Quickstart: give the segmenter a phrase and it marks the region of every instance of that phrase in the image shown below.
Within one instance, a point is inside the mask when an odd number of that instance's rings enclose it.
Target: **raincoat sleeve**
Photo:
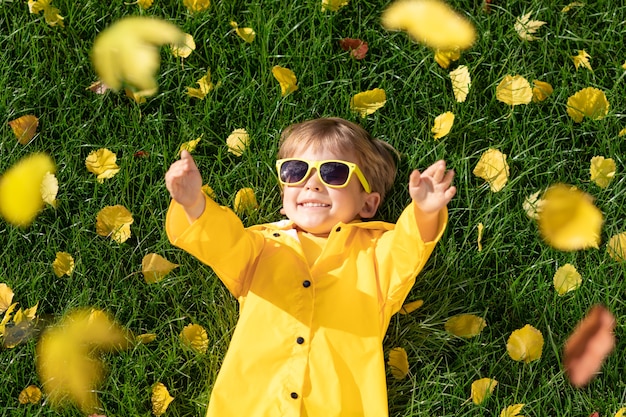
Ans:
[[[245,288],[249,288],[249,280],[252,275],[251,270],[264,245],[264,237],[259,233],[246,229],[239,218],[231,209],[219,205],[205,195],[206,201],[205,210],[201,216],[190,224],[182,206],[172,200],[166,216],[166,222],[165,226],[167,235],[172,244],[188,252],[202,262],[211,267],[231,293],[237,298],[241,296]]]
[[[416,221],[414,204],[412,202],[403,212],[399,218],[394,229],[385,233],[378,243],[376,250],[376,255],[380,273],[380,285],[382,294],[385,299],[385,308],[389,316],[399,311],[406,297],[414,284],[417,274],[421,271],[441,237],[447,225],[448,217],[447,207],[440,212],[438,230],[434,240],[427,242],[423,242]]]

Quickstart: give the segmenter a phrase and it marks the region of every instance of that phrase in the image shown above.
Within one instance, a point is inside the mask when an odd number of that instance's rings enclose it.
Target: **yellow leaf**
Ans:
[[[57,252],[56,257],[52,264],[53,270],[56,276],[60,278],[64,275],[70,276],[72,274],[75,265],[73,257],[69,253],[65,252]]]
[[[55,166],[52,160],[48,155],[41,153],[34,153],[23,158],[5,172],[0,178],[0,215],[11,224],[24,227],[28,226],[42,209],[44,205],[41,193],[41,185],[48,172],[55,173]]]
[[[436,117],[434,121],[434,125],[431,131],[434,135],[434,139],[438,139],[443,137],[447,135],[450,131],[454,123],[455,116],[452,112],[448,111]]]
[[[180,265],[172,263],[166,259],[155,253],[151,253],[144,256],[142,260],[142,273],[147,284],[152,284],[160,281],[171,271]]]
[[[572,186],[564,184],[556,184],[547,189],[542,198],[543,203],[539,212],[538,220],[539,230],[545,242],[558,250],[569,251],[591,248],[598,248],[603,220],[602,212],[593,204],[593,198],[589,195]]]
[[[529,13],[517,18],[515,23],[514,28],[520,38],[524,40],[531,41],[539,39],[532,35],[542,26],[547,23],[543,21],[530,20],[531,11]]]
[[[509,167],[506,161],[506,155],[495,149],[489,149],[482,154],[480,159],[473,171],[473,174],[489,183],[492,192],[499,192],[505,185],[508,180],[509,174]]]
[[[44,175],[40,188],[41,195],[43,201],[53,207],[57,208],[57,203],[56,198],[59,188],[57,179],[55,175],[49,172]]]
[[[622,128],[618,134],[619,137],[626,135],[626,128],[623,128],[623,130]]]
[[[254,41],[256,35],[255,31],[251,28],[250,27],[246,27],[242,28],[238,26],[237,22],[231,21],[230,24],[233,28],[238,36],[244,40],[245,42],[250,43]]]
[[[30,403],[31,404],[37,404],[41,401],[42,395],[41,390],[37,386],[33,385],[29,385],[29,386],[23,389],[20,393],[18,398],[19,402],[23,405]]]
[[[397,379],[401,379],[405,378],[409,370],[409,366],[407,354],[405,350],[401,347],[395,347],[390,350],[387,364],[391,367],[390,368],[392,375]]]
[[[126,17],[115,22],[99,34],[94,41],[91,53],[91,59],[96,72],[100,80],[113,89],[117,91],[125,84],[138,91],[144,92],[144,97],[153,94],[157,91],[157,84],[155,74],[160,65],[160,56],[158,47],[165,44],[184,44],[185,34],[172,23],[160,19],[144,17]]]
[[[160,416],[164,414],[169,405],[174,399],[169,393],[169,392],[164,384],[158,381],[152,388],[151,403],[152,401],[152,413],[156,416]]]
[[[421,300],[415,300],[415,301],[404,304],[400,310],[399,311],[400,314],[406,315],[422,307],[425,301]]]
[[[39,14],[42,10],[44,13],[44,18],[47,24],[51,26],[64,26],[63,21],[64,18],[60,15],[60,10],[55,7],[51,5],[52,0],[28,0],[29,13],[34,14]]]
[[[8,123],[16,137],[18,142],[23,145],[28,144],[33,138],[35,136],[39,121],[37,117],[33,115],[25,115],[20,117],[9,122]]]
[[[120,168],[116,163],[116,155],[108,149],[103,148],[90,152],[85,161],[85,164],[88,171],[96,175],[98,183],[103,183],[105,179],[111,178],[119,172]]]
[[[622,68],[626,70],[626,60],[623,65],[622,63]]]
[[[624,408],[620,408],[616,413],[614,417],[624,417],[626,414],[626,407],[622,407]]]
[[[546,100],[553,92],[553,87],[549,83],[541,81],[535,80],[533,81],[532,98],[532,102],[540,102]]]
[[[154,0],[137,0],[137,4],[143,9],[147,9],[153,5]]]
[[[493,392],[495,388],[498,383],[495,379],[486,378],[482,378],[475,381],[471,384],[471,398],[474,403],[478,405],[482,404],[489,395]]]
[[[521,410],[525,404],[514,404],[503,409],[500,414],[500,417],[525,417],[520,415]]]
[[[197,324],[189,324],[183,328],[179,336],[183,344],[191,348],[195,351],[201,354],[207,353],[208,345],[208,338],[206,330],[201,326]]]
[[[591,180],[595,183],[602,188],[606,188],[615,176],[616,169],[616,165],[615,161],[611,158],[606,159],[602,156],[594,156],[591,160],[591,165],[590,170]]]
[[[626,261],[626,232],[622,232],[611,237],[607,245],[607,252],[611,258],[618,262],[622,262]]]
[[[183,0],[183,3],[188,10],[193,13],[207,10],[210,6],[210,0]]]
[[[20,324],[22,322],[31,322],[35,319],[38,306],[38,302],[36,305],[30,308],[23,310],[20,308],[15,314],[12,321],[16,324]]]
[[[456,61],[460,58],[461,53],[460,49],[456,48],[451,50],[441,50],[439,49],[435,51],[434,57],[435,61],[439,64],[441,68],[447,69],[451,63],[451,62]]]
[[[148,97],[152,95],[157,91],[156,89],[137,91],[135,91],[129,88],[125,88],[125,92],[126,96],[134,101],[138,104],[143,104],[147,102],[146,97]]]
[[[281,96],[285,96],[297,90],[298,90],[297,81],[296,76],[292,70],[277,65],[272,68],[272,73],[275,79],[279,82],[281,90]]]
[[[236,213],[240,215],[244,213],[248,213],[257,209],[258,209],[258,204],[254,192],[253,188],[242,188],[236,193],[234,203],[234,209]]]
[[[556,291],[561,296],[580,287],[582,280],[581,276],[573,265],[568,263],[557,269],[554,275],[553,280],[553,284]]]
[[[198,145],[202,138],[202,134],[201,136],[194,140],[188,141],[181,144],[178,151],[177,155],[179,158],[181,154],[184,149],[190,153],[193,153]]]
[[[526,324],[523,328],[513,331],[508,340],[506,345],[508,354],[513,360],[528,363],[541,358],[544,341],[542,334],[539,330],[528,324]]]
[[[446,331],[458,337],[469,338],[476,336],[486,327],[486,323],[484,319],[475,315],[469,314],[461,314],[449,318],[444,325]]]
[[[382,26],[389,30],[405,30],[414,40],[431,48],[441,50],[468,49],[473,45],[476,39],[476,32],[474,26],[460,14],[455,11],[443,1],[437,0],[397,0],[383,11],[382,18]]]
[[[386,101],[386,95],[385,90],[378,88],[355,94],[351,99],[350,104],[352,111],[359,112],[361,117],[365,118],[368,114],[372,114],[385,105]]]
[[[4,283],[0,283],[0,314],[8,310],[9,306],[11,306],[12,301],[14,296],[14,292],[12,290],[8,285]]]
[[[176,57],[186,58],[196,49],[196,45],[193,37],[191,34],[185,33],[184,36],[184,41],[180,43],[176,44],[170,44],[172,54]]]
[[[5,334],[6,330],[6,326],[12,318],[13,312],[17,306],[18,304],[19,303],[14,303],[10,305],[9,305],[4,314],[2,321],[0,321],[0,336],[6,336]]]
[[[240,129],[236,129],[230,134],[226,140],[229,152],[237,156],[241,156],[245,150],[249,146],[250,139],[249,135],[245,129],[241,128]]]
[[[322,4],[321,9],[323,11],[329,10],[332,11],[337,11],[341,8],[345,6],[349,3],[349,0],[322,0]]]
[[[584,7],[585,4],[581,2],[576,1],[570,3],[564,7],[563,8],[561,11],[562,13],[566,13],[573,9],[575,7]]]
[[[457,102],[465,102],[467,96],[471,85],[471,80],[468,68],[464,65],[461,65],[449,73],[451,79],[453,92]]]
[[[527,104],[531,102],[533,95],[533,93],[529,83],[524,77],[517,75],[514,76],[506,75],[496,88],[496,98],[500,101],[512,106],[523,104]]]
[[[589,61],[590,55],[584,50],[580,50],[578,51],[578,55],[574,56],[571,57],[575,66],[576,70],[577,69],[581,66],[582,66],[592,71],[591,65]]]
[[[484,227],[483,223],[478,223],[477,228],[478,232],[477,243],[479,253],[481,250],[482,252],[482,239]]]
[[[528,217],[534,220],[538,219],[538,213],[541,208],[543,201],[539,197],[540,194],[542,194],[542,191],[537,191],[524,199],[522,205],[525,212]]]
[[[108,237],[119,243],[125,242],[131,235],[130,226],[133,222],[132,214],[123,205],[117,205],[113,206],[106,206],[98,212],[96,219],[96,231],[98,235]]]
[[[187,87],[187,92],[188,96],[200,99],[204,99],[207,94],[214,89],[214,85],[211,81],[211,73],[209,68],[206,75],[200,78],[197,82],[200,88]]]
[[[216,195],[214,191],[208,184],[206,184],[202,186],[202,191],[208,196],[215,201]]]
[[[155,340],[156,340],[157,336],[156,334],[152,333],[144,333],[146,334],[137,335],[135,338],[135,342],[139,344],[146,344],[150,343]]]

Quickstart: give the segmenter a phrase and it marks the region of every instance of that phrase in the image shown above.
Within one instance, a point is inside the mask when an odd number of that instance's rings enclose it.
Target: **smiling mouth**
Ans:
[[[305,207],[330,207],[330,205],[329,204],[310,202],[303,202],[305,203],[301,203],[298,205]]]

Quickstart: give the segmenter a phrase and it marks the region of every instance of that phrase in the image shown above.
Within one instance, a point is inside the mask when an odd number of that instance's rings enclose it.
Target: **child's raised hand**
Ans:
[[[421,173],[417,170],[412,171],[409,181],[409,192],[413,201],[420,210],[424,213],[434,213],[445,207],[456,193],[456,187],[451,185],[455,174],[453,170],[446,171],[446,161],[440,160],[431,165]]]
[[[173,163],[165,175],[165,179],[166,187],[174,200],[184,207],[190,217],[198,217],[204,209],[204,199],[202,195],[202,180],[201,175],[191,155],[188,151],[184,150],[181,154],[181,159]],[[195,210],[200,204],[202,209],[198,215],[191,215]]]

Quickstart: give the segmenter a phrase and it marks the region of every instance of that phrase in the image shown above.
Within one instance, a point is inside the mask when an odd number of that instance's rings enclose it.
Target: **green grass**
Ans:
[[[397,183],[377,217],[393,222],[410,199],[405,187],[409,172],[443,158],[455,169],[458,193],[449,206],[449,227],[408,298],[425,300],[425,306],[410,315],[393,317],[384,345],[385,351],[397,346],[407,349],[411,375],[403,380],[388,379],[391,416],[494,416],[506,406],[524,402],[524,416],[588,416],[594,411],[609,417],[626,404],[624,321],[626,286],[626,267],[606,256],[606,241],[616,233],[626,231],[626,143],[617,133],[625,127],[626,83],[621,65],[626,61],[626,7],[609,0],[593,1],[566,14],[559,12],[566,3],[515,0],[495,3],[487,14],[479,2],[452,1],[475,25],[480,37],[455,65],[468,65],[473,81],[466,103],[455,103],[447,71],[437,66],[429,50],[410,41],[404,33],[386,32],[379,23],[386,1],[355,0],[335,14],[320,12],[320,1],[214,1],[209,11],[191,16],[180,1],[157,0],[146,12],[123,2],[53,0],[65,18],[65,28],[47,26],[42,16],[29,14],[25,1],[0,0],[0,173],[31,152],[45,151],[55,159],[60,187],[58,209],[46,208],[29,228],[21,229],[0,221],[0,280],[11,287],[22,307],[38,303],[40,320],[48,322],[77,307],[91,306],[109,311],[121,324],[136,333],[158,333],[157,341],[105,358],[109,372],[99,394],[106,416],[150,416],[150,386],[161,380],[176,398],[167,411],[168,416],[201,416],[237,319],[237,304],[208,268],[169,244],[162,227],[169,201],[163,178],[181,143],[204,135],[194,155],[206,181],[215,189],[218,202],[229,207],[238,188],[253,187],[261,209],[243,218],[245,224],[279,220],[280,195],[272,170],[280,131],[291,123],[322,116],[339,116],[360,123],[375,136],[387,140],[402,153]],[[158,94],[139,106],[120,93],[94,94],[85,90],[96,78],[88,56],[96,34],[121,17],[141,14],[166,18],[194,36],[198,48],[183,63],[163,47]],[[571,183],[592,195],[605,216],[600,249],[567,253],[554,250],[541,241],[536,225],[522,211],[522,201],[528,194],[557,182]],[[617,316],[617,347],[596,378],[584,390],[570,387],[561,369],[563,343],[577,322],[594,303],[603,303]],[[12,349],[0,349],[0,416],[79,415],[73,407],[55,410],[48,405],[18,405],[18,393],[29,384],[40,385],[34,362],[36,338]],[[543,103],[511,108],[495,99],[495,87],[507,73],[552,83],[555,93]],[[566,113],[567,98],[588,85],[604,90],[611,105],[604,120],[574,123]],[[122,204],[133,213],[132,238],[120,245],[95,234],[95,214],[106,205]],[[505,342],[512,331],[528,323],[540,329],[546,339],[541,360],[526,365],[509,359]],[[509,183],[497,194],[471,173],[482,152],[492,146],[507,154],[511,172]],[[88,152],[105,146],[117,154],[121,172],[100,185],[84,166]],[[466,340],[449,336],[442,327],[449,316],[474,312],[489,323],[479,336]],[[153,251],[182,266],[157,285],[146,285],[140,273],[142,257]],[[364,119],[351,112],[348,102],[355,93],[381,87],[388,93],[386,106]],[[197,355],[181,346],[177,334],[190,322],[206,327],[211,345],[206,355]],[[558,266],[570,262],[583,276],[582,288],[559,298],[552,287],[552,277]],[[598,187],[589,180],[590,159],[597,154],[616,160],[617,176],[606,190]],[[17,144],[7,122],[27,113],[41,118],[37,136],[27,147]],[[520,41],[513,29],[515,18],[527,12],[548,23],[539,30],[540,41]],[[291,68],[298,77],[299,90],[283,99],[270,70],[275,64]],[[500,381],[493,395],[479,407],[468,401],[471,382],[486,376]],[[186,97],[185,86],[192,86],[209,68],[220,86],[202,101]],[[225,138],[236,128],[246,128],[252,137],[250,148],[240,158],[226,152]],[[450,135],[436,142],[429,133],[434,118],[445,111],[454,111],[457,119]],[[370,43],[367,58],[356,62],[337,45],[342,37],[360,38]],[[57,278],[50,267],[57,251],[70,252],[77,263],[72,277]],[[257,30],[256,40],[248,45],[231,32],[230,19]],[[593,71],[575,70],[570,58],[583,48],[590,54]],[[477,223],[484,223],[483,251],[476,251]],[[146,159],[132,156],[140,149],[150,154]]]

